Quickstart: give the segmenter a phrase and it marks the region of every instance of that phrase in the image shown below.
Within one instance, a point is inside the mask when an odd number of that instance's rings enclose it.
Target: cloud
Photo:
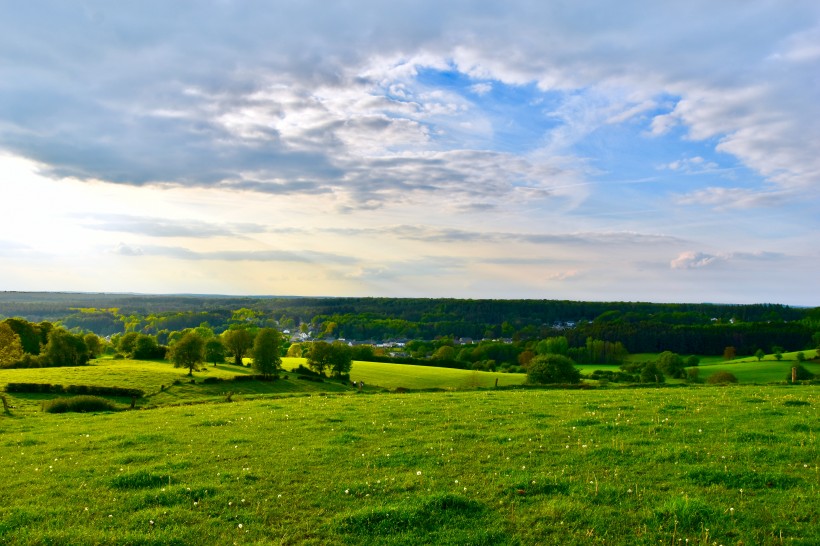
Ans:
[[[487,82],[483,82],[474,84],[469,87],[470,91],[471,91],[477,95],[482,96],[492,91],[493,87],[491,83]]]
[[[123,243],[119,243],[113,250],[114,254],[125,256],[143,256],[143,251],[141,248],[130,245]]]
[[[683,205],[707,205],[719,210],[762,208],[770,208],[779,207],[796,197],[795,193],[791,191],[780,191],[771,189],[759,191],[746,188],[714,187],[710,187],[690,193],[676,196],[676,202]]]
[[[602,17],[591,18],[583,11],[516,0],[500,8],[469,3],[399,2],[384,10],[364,0],[345,6],[306,1],[290,7],[260,3],[149,2],[126,6],[90,1],[82,9],[44,0],[14,11],[1,26],[5,79],[0,111],[0,147],[45,163],[53,174],[121,183],[217,186],[280,194],[338,193],[345,207],[356,209],[358,203],[386,203],[407,193],[456,192],[465,211],[488,205],[484,195],[471,196],[471,190],[483,189],[515,202],[512,181],[522,178],[545,191],[574,171],[530,159],[480,154],[497,127],[486,127],[487,117],[464,93],[425,86],[417,80],[422,69],[453,70],[475,80],[464,89],[479,97],[499,85],[537,84],[544,93],[561,93],[562,104],[546,113],[561,122],[554,130],[545,125],[544,140],[553,153],[575,154],[574,145],[603,124],[625,122],[654,110],[668,93],[680,98],[671,111],[659,113],[650,121],[656,134],[682,125],[692,139],[717,139],[717,149],[735,156],[777,184],[789,187],[818,184],[820,161],[809,143],[820,138],[812,79],[819,58],[813,47],[818,8],[813,2],[794,2],[788,11],[766,2],[739,18],[735,7],[695,2],[647,10],[641,1],[597,6]]]
[[[784,254],[769,252],[738,252],[724,253],[715,255],[697,251],[688,251],[682,253],[670,262],[671,269],[699,269],[714,266],[721,263],[737,261],[754,262],[763,261],[765,262],[781,260],[785,258]]]
[[[123,244],[119,244],[115,249],[115,253],[127,256],[157,256],[170,258],[178,260],[195,261],[250,262],[290,262],[312,264],[357,264],[358,258],[337,254],[307,250],[301,251],[266,250],[233,250],[199,251],[184,247],[166,246],[145,246],[138,248]]]
[[[78,215],[81,220],[81,224],[88,229],[145,235],[153,237],[174,237],[199,238],[228,237],[241,237],[249,233],[263,233],[266,228],[257,224],[246,223],[236,224],[215,224],[199,221],[192,221],[172,220],[154,217],[139,217],[127,215],[106,215]]]

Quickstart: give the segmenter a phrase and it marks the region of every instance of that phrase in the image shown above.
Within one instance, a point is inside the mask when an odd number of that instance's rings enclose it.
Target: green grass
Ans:
[[[527,377],[523,374],[514,374],[495,372],[489,372],[420,366],[377,363],[354,361],[351,373],[351,379],[356,380],[360,379],[367,384],[372,384],[387,388],[427,389],[436,388],[462,389],[494,386],[497,380],[499,386],[518,385],[522,384]]]
[[[699,376],[704,379],[715,372],[724,371],[734,374],[741,383],[755,383],[759,384],[783,382],[791,375],[791,368],[799,364],[796,360],[785,360],[765,359],[759,362],[754,357],[726,361],[722,361],[712,364],[699,366]],[[815,375],[820,375],[820,362],[814,361],[805,361],[802,365]]]
[[[20,414],[0,417],[0,481],[4,495],[0,508],[0,543],[9,544],[630,544],[820,544],[820,396],[816,387],[784,385],[645,389],[471,391],[269,398],[98,414]]]

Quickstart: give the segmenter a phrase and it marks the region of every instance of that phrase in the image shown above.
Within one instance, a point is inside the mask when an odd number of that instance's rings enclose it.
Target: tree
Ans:
[[[170,352],[170,357],[175,367],[186,368],[189,370],[188,375],[192,377],[193,371],[198,370],[199,364],[203,362],[204,358],[204,340],[193,332],[187,333],[172,346]]]
[[[4,368],[11,367],[21,359],[23,355],[23,350],[20,336],[14,332],[10,326],[6,323],[0,323],[0,368]]]
[[[342,342],[335,342],[331,344],[330,367],[333,377],[341,377],[345,375],[348,375],[352,367],[352,352],[350,347],[346,344]]]
[[[140,334],[136,332],[128,332],[119,338],[117,345],[117,348],[120,353],[129,357],[133,357],[136,345],[137,340]]]
[[[723,358],[727,361],[732,360],[736,357],[736,350],[734,346],[728,346],[724,348]]]
[[[89,333],[82,337],[88,349],[90,356],[95,358],[100,355],[103,349],[104,344],[100,337],[93,333]]]
[[[262,328],[257,334],[254,341],[253,352],[253,368],[259,373],[267,377],[275,375],[281,367],[281,346],[282,340],[280,332],[273,328]]]
[[[62,328],[53,328],[48,335],[48,342],[44,349],[46,361],[51,366],[76,366],[85,365],[89,359],[89,352],[82,336],[73,334]]]
[[[147,334],[138,334],[133,349],[132,358],[140,360],[165,358],[165,351],[158,344],[155,337]]]
[[[303,357],[303,353],[304,345],[301,343],[293,343],[288,349],[286,356],[291,357],[299,358]]]
[[[44,345],[47,340],[42,340],[40,327],[23,319],[15,318],[8,318],[4,322],[19,338],[23,352],[34,355],[40,355],[41,344]]]
[[[699,366],[700,358],[694,355],[690,355],[686,360],[686,366],[689,367],[695,367]]]
[[[641,371],[640,378],[642,383],[665,383],[665,377],[662,371],[658,367],[655,362],[648,362]]]
[[[757,349],[756,353],[755,351],[755,356],[759,363],[765,356],[765,352],[761,349]]]
[[[568,339],[564,336],[557,337],[550,337],[538,343],[536,347],[536,352],[539,354],[554,354],[567,355],[569,348],[569,344]]]
[[[353,360],[366,361],[371,361],[375,355],[375,349],[372,345],[365,344],[361,345],[357,345],[351,348],[351,357]]]
[[[530,350],[524,350],[518,357],[518,364],[525,368],[528,366],[532,359],[536,356],[534,352]]]
[[[574,361],[564,355],[551,354],[536,356],[530,362],[527,372],[527,383],[534,384],[540,384],[563,383],[575,384],[580,382],[581,376],[580,372],[575,366]]]
[[[238,366],[243,366],[243,358],[248,351],[253,347],[253,339],[249,331],[243,328],[237,329],[229,329],[222,334],[222,340],[226,348],[234,358],[234,364]]]
[[[802,363],[803,362],[806,360],[805,354],[801,351],[796,354],[796,357],[797,361]]]
[[[214,364],[215,365],[219,363],[224,363],[226,355],[226,349],[221,340],[217,337],[212,337],[205,341],[204,349],[205,353],[205,360]]]
[[[307,353],[307,361],[309,368],[321,375],[331,366],[331,359],[332,349],[331,344],[323,341],[317,341],[310,344],[310,347]]]
[[[678,354],[668,351],[666,351],[660,354],[656,362],[657,368],[665,375],[674,378],[685,378],[685,364],[682,358]]]
[[[434,352],[431,358],[434,360],[454,360],[456,355],[454,347],[447,345],[443,345],[438,349]]]

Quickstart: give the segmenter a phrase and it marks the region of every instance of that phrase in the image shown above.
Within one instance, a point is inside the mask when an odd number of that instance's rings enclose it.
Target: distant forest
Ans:
[[[20,317],[33,322],[49,321],[76,332],[93,332],[103,337],[132,331],[155,335],[206,324],[218,333],[240,323],[261,326],[274,326],[292,333],[308,332],[312,337],[377,342],[388,340],[493,339],[520,341],[543,339],[557,335],[566,336],[572,346],[582,346],[588,338],[622,343],[630,353],[672,351],[683,354],[722,354],[727,346],[735,347],[738,355],[753,354],[757,349],[781,346],[795,350],[812,347],[820,327],[820,308],[800,308],[774,304],[735,305],[725,304],[664,304],[640,302],[584,302],[553,300],[464,300],[460,299],[256,297],[191,295],[160,295],[0,292],[0,318]]]

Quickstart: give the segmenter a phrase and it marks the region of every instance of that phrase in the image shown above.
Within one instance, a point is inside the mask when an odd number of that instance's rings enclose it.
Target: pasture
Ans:
[[[0,542],[11,544],[536,544],[820,544],[820,456],[818,446],[820,397],[815,386],[758,386],[608,389],[586,391],[512,390],[361,395],[340,385],[339,394],[282,397],[256,393],[241,401],[201,403],[113,413],[51,415],[18,408],[0,418],[0,480],[4,497],[0,507]],[[172,384],[172,377],[136,379],[126,386]],[[206,373],[238,373],[222,365]],[[180,378],[183,372],[155,362]]]

